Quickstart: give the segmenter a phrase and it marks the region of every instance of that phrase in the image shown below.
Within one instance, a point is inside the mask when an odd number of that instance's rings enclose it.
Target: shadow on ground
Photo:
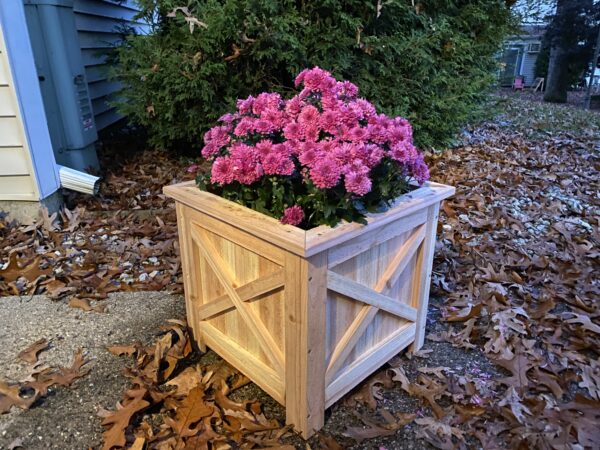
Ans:
[[[25,449],[74,449],[100,448],[102,428],[97,414],[100,409],[114,409],[129,381],[121,374],[131,359],[114,356],[105,349],[109,345],[139,342],[150,344],[160,331],[159,327],[171,318],[181,318],[186,313],[182,296],[160,293],[136,292],[111,294],[107,301],[108,313],[83,312],[72,308],[61,302],[54,302],[44,296],[0,298],[0,323],[4,324],[0,337],[0,372],[7,381],[23,380],[30,373],[30,367],[16,359],[17,353],[40,338],[51,340],[51,348],[40,354],[40,361],[51,366],[69,366],[75,351],[80,347],[85,349],[91,372],[69,388],[52,389],[49,395],[27,411],[14,409],[8,414],[0,417],[0,449],[7,449],[14,441],[21,439]],[[433,447],[416,437],[417,426],[410,423],[397,431],[394,435],[365,440],[361,444],[343,435],[348,426],[362,426],[358,416],[368,417],[375,413],[353,401],[354,391],[328,410],[323,435],[333,437],[343,448],[362,449],[424,449]],[[426,358],[409,358],[405,355],[396,358],[396,364],[401,364],[410,379],[416,378],[418,367],[447,367],[457,375],[479,372],[491,372],[495,370],[481,352],[457,349],[446,343],[427,342],[424,349],[432,350]],[[430,416],[431,412],[421,401],[408,395],[396,384],[393,388],[380,390],[379,409],[386,409],[393,413],[414,413],[418,416]],[[285,410],[253,383],[233,392],[232,399],[237,401],[255,399],[261,402],[266,415],[284,422]],[[220,358],[212,352],[203,355],[195,354],[186,364],[213,363]],[[430,311],[429,330],[438,331],[445,326],[437,321],[437,309],[434,304]],[[306,449],[306,442],[296,435],[285,440],[297,448]],[[316,436],[309,441],[310,448],[323,448]]]

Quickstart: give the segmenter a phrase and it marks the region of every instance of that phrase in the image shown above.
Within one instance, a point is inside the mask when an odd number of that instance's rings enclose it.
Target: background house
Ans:
[[[147,26],[134,20],[137,10],[132,0],[2,0],[0,4],[0,210],[6,210],[19,219],[36,216],[41,203],[54,210],[60,203],[58,192],[61,186],[61,166],[81,171],[98,165],[95,148],[98,132],[118,121],[121,117],[109,102],[119,92],[119,84],[107,80],[106,61],[106,50],[120,40],[125,31],[147,32]]]
[[[541,49],[542,40],[544,33],[544,26],[531,24],[522,26],[522,33],[512,36],[506,41],[500,59],[501,67],[498,74],[499,82],[501,86],[511,86],[516,76],[523,76],[525,85],[529,86],[535,81],[535,64]]]

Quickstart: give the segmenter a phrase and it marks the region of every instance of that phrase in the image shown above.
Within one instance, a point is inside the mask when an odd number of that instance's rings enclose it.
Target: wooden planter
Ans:
[[[393,208],[368,218],[368,225],[344,223],[332,228],[323,226],[307,231],[280,223],[274,219],[199,189],[191,182],[164,187],[164,193],[176,200],[177,215],[188,320],[200,348],[209,347],[247,376],[286,408],[286,420],[307,438],[324,426],[324,410],[411,343],[414,351],[423,344],[438,213],[441,201],[454,193],[454,187],[431,183],[399,198]]]

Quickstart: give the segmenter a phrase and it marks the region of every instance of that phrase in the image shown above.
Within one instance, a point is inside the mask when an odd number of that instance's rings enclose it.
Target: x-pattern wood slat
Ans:
[[[252,300],[260,295],[268,293],[280,288],[284,285],[284,273],[283,269],[278,269],[277,271],[261,277],[237,288],[236,291],[242,301],[246,302]],[[197,311],[197,320],[204,320],[222,314],[235,308],[235,306],[227,293],[222,295],[205,304],[200,305]]]
[[[408,265],[413,256],[421,246],[425,237],[425,224],[417,228],[400,248],[387,269],[372,289],[331,271],[328,274],[328,289],[332,290],[346,296],[365,303],[334,349],[332,353],[326,373],[326,382],[330,383],[335,373],[339,370],[343,363],[373,320],[380,309],[384,310],[397,316],[412,321],[416,320],[417,312],[415,308],[401,303],[383,294],[387,290],[391,289]]]
[[[269,332],[256,312],[251,309],[249,304],[245,303],[240,296],[236,287],[237,283],[228,265],[220,256],[206,231],[199,227],[193,227],[191,230],[192,239],[194,240],[203,256],[219,280],[237,311],[242,319],[258,340],[262,349],[269,359],[277,372],[283,373],[284,363],[284,358],[282,353]]]

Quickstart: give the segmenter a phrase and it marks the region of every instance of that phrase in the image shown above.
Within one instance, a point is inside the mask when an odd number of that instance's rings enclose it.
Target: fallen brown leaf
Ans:
[[[42,338],[37,341],[19,353],[17,357],[30,364],[33,364],[37,362],[38,356],[39,353],[45,350],[49,347],[49,343],[46,338]]]

